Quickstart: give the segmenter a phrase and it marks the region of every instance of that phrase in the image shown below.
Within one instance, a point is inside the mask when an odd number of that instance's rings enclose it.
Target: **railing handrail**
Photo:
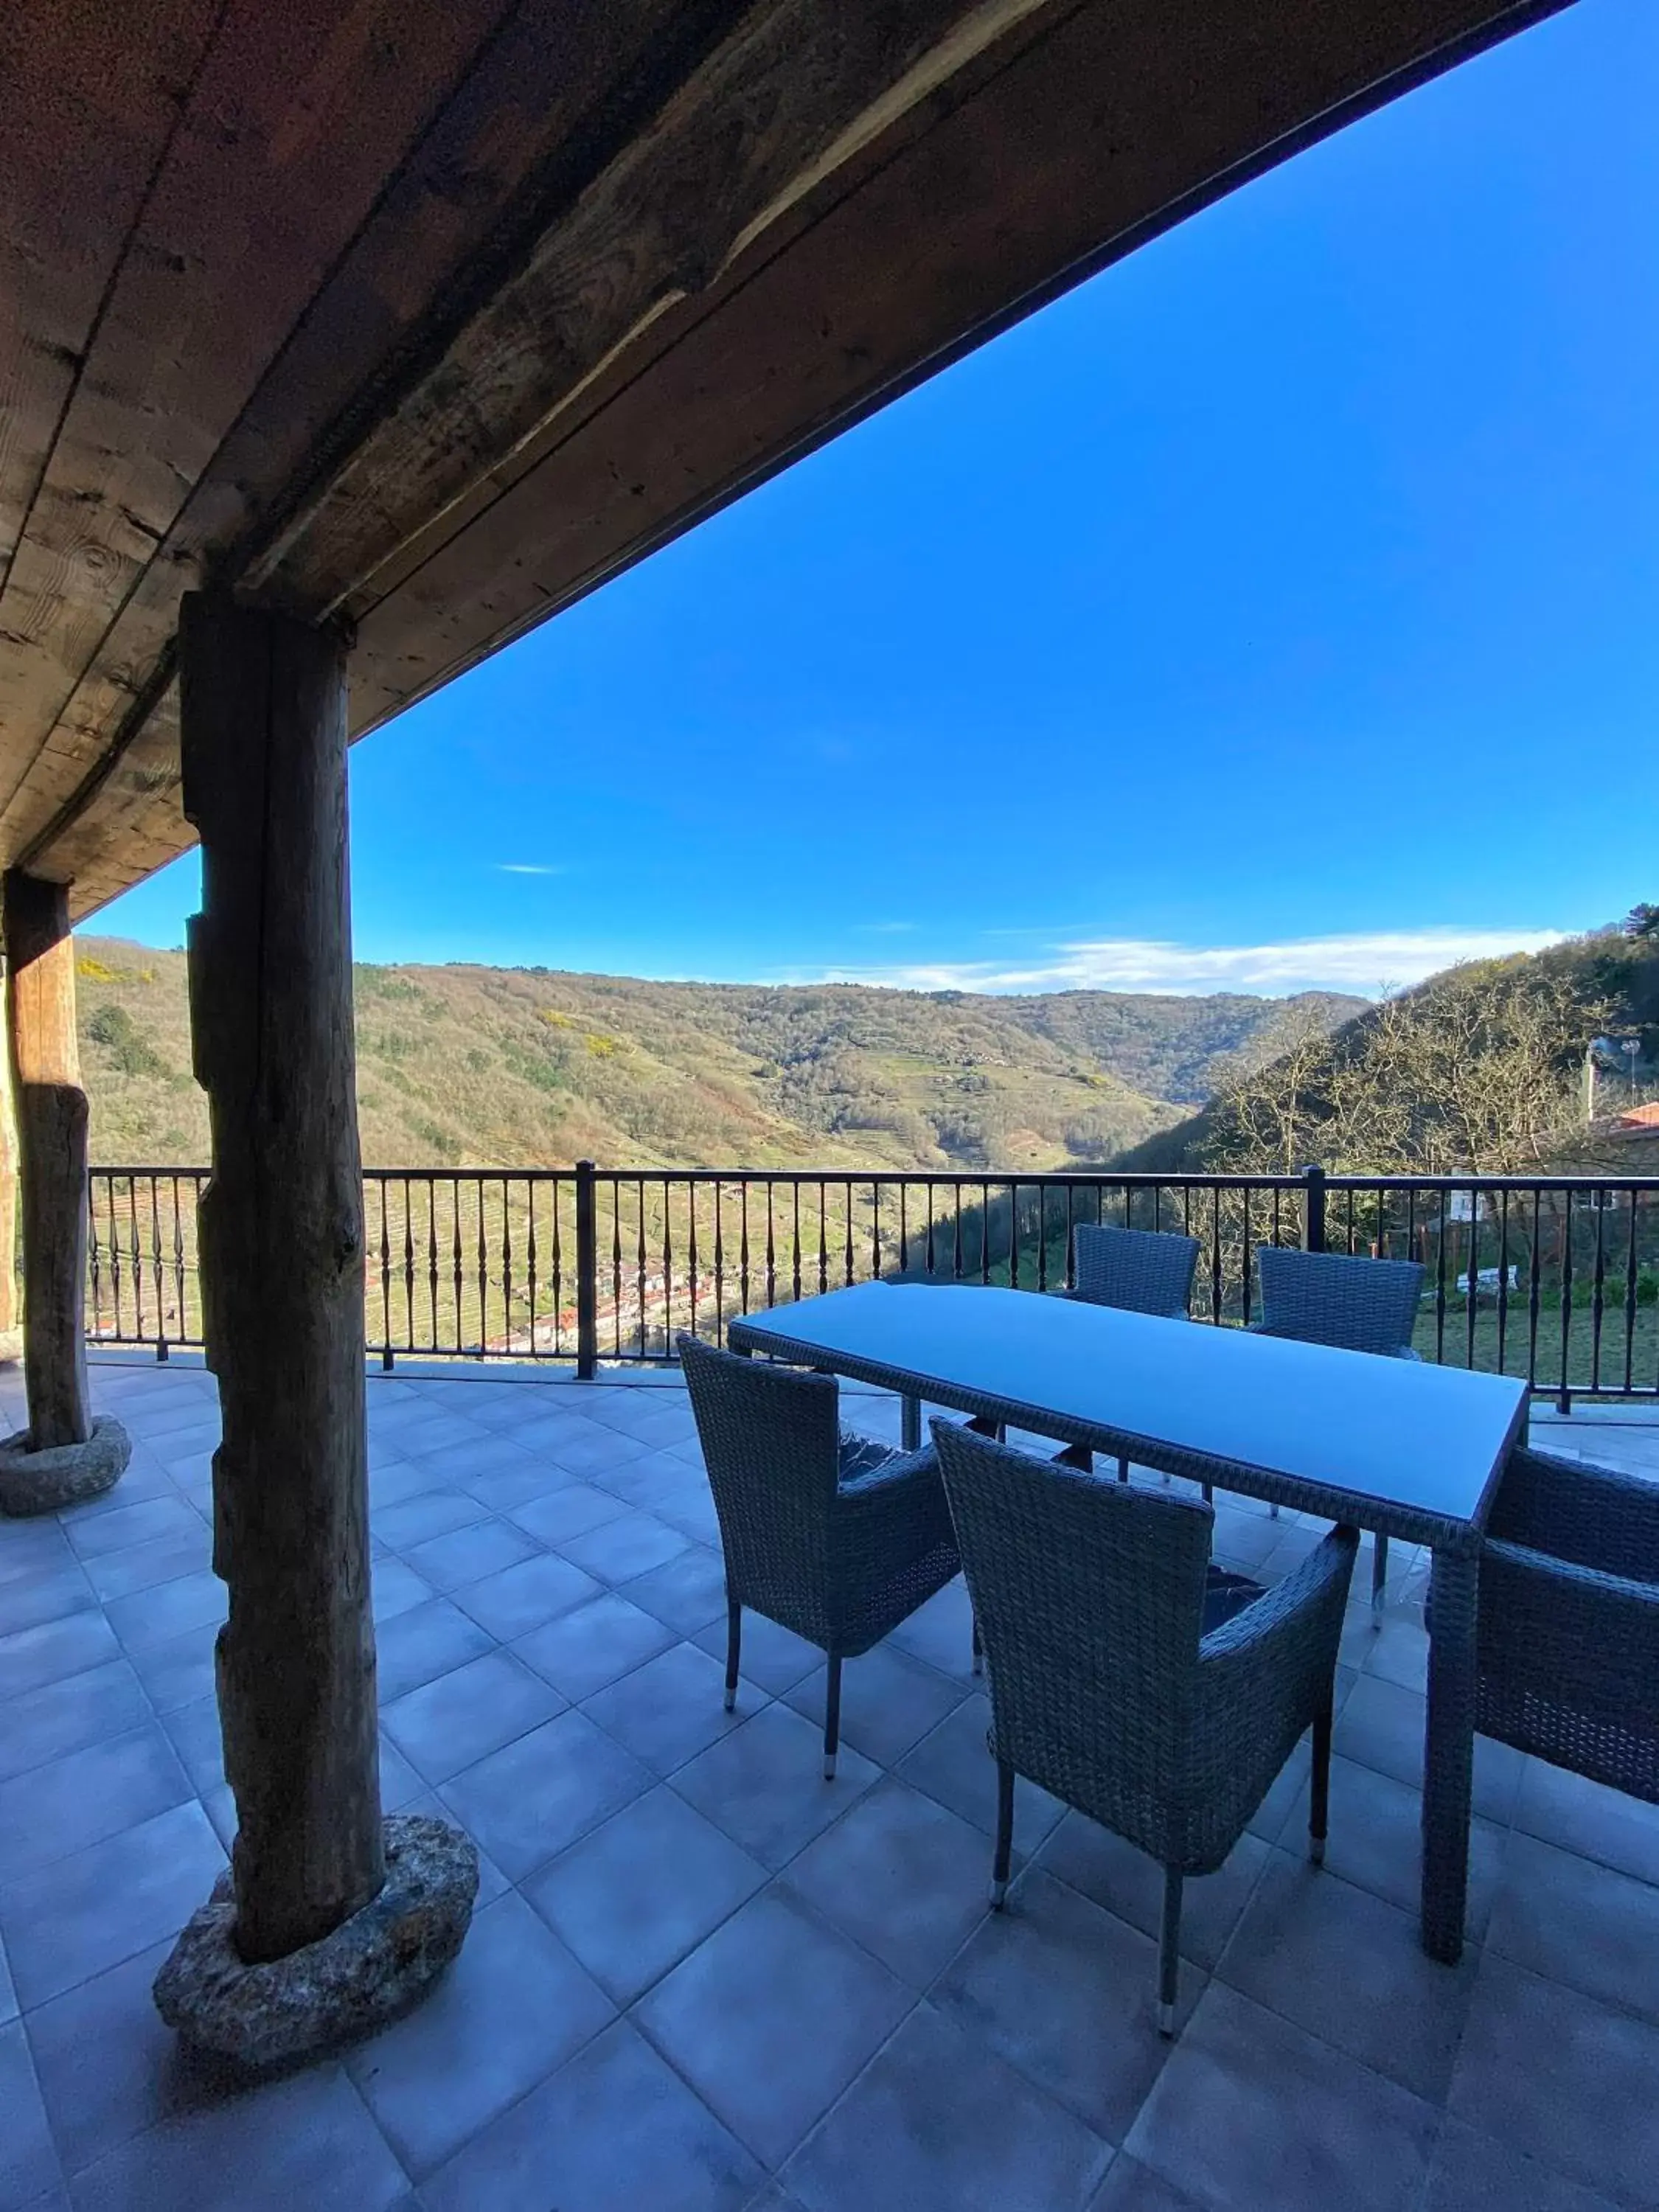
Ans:
[[[946,1168],[906,1170],[843,1166],[789,1168],[636,1166],[592,1164],[598,1180],[696,1184],[854,1182],[875,1188],[932,1183],[1001,1192],[1012,1184],[1046,1184],[1053,1188],[1209,1188],[1296,1191],[1305,1188],[1308,1170],[1293,1172],[1011,1169],[999,1170]],[[1455,1170],[1417,1174],[1322,1170],[1328,1189],[1582,1190],[1611,1188],[1659,1193],[1659,1176],[1614,1172],[1576,1174],[1483,1174]],[[574,1183],[580,1162],[555,1166],[364,1166],[364,1182]],[[208,1166],[96,1164],[91,1171],[95,1177],[211,1179]]]

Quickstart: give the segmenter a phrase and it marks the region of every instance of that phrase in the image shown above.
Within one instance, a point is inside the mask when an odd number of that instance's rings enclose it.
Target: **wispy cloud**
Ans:
[[[899,920],[866,922],[856,925],[857,930],[862,933],[883,935],[896,935],[913,933],[918,925],[912,921]]]
[[[1411,985],[1456,962],[1540,951],[1566,933],[1529,926],[1510,929],[1431,928],[1327,936],[1249,945],[1196,945],[1153,939],[1099,939],[1051,945],[1018,966],[992,960],[835,969],[819,979],[866,982],[917,989],[994,993],[1090,989],[1194,994],[1227,991],[1279,996],[1318,988],[1376,996],[1386,988]]]
[[[563,874],[566,871],[562,865],[553,864],[495,863],[496,872],[515,875],[532,877],[551,877]]]

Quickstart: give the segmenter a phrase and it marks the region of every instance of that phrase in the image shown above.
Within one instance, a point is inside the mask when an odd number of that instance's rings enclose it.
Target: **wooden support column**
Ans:
[[[210,1096],[213,1176],[201,1204],[199,1235],[208,1360],[218,1381],[224,1437],[215,1459],[215,1568],[229,1587],[229,1614],[218,1642],[218,1688],[226,1768],[240,1821],[234,1856],[237,1949],[247,1962],[273,1960],[327,1934],[380,1892],[385,1875],[378,1776],[375,1664],[370,1601],[364,1395],[363,1219],[356,1104],[348,865],[345,647],[342,635],[202,593],[183,600],[179,656],[184,810],[202,836],[203,907],[190,931],[191,1004],[197,1077]]]
[[[9,979],[9,1045],[18,1126],[24,1273],[24,1358],[31,1450],[38,1452],[86,1443],[91,1434],[84,1341],[88,1105],[79,1072],[73,949],[66,888],[13,869],[3,877],[3,915]]]
[[[17,1274],[17,1222],[19,1206],[18,1143],[9,1047],[0,1051],[0,1363],[13,1363],[21,1359],[21,1300]]]

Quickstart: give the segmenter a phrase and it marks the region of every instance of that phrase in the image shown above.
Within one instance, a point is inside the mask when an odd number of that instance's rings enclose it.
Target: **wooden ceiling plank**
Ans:
[[[412,325],[489,262],[508,209],[561,183],[546,173],[578,159],[586,107],[597,106],[611,131],[625,134],[643,108],[661,100],[649,80],[711,34],[732,10],[735,0],[641,0],[620,11],[605,0],[519,0],[386,191],[374,214],[313,299],[129,593],[59,716],[59,726],[89,733],[88,767],[173,636],[180,592],[207,568],[225,568],[239,537],[311,466],[338,421],[392,378]],[[0,823],[0,848],[14,855],[37,840],[61,804],[23,780]]]
[[[1012,27],[1079,4],[1073,0],[912,0],[901,9],[887,0],[779,0],[751,11],[538,243],[524,269],[473,316],[420,385],[380,419],[323,492],[243,574],[247,588],[311,619],[331,611],[362,586],[411,534],[464,497],[679,299],[707,289],[740,248],[788,210],[794,197],[921,100]]]
[[[0,599],[10,648],[0,659],[0,724],[38,740],[52,730],[112,619],[151,562],[261,375],[413,142],[424,131],[507,0],[410,6],[406,0],[360,0],[343,11],[335,0],[233,0],[194,86],[118,272]],[[195,580],[191,563],[168,557],[164,574],[172,596]]]
[[[109,283],[214,25],[218,0],[149,0],[137,9],[15,4],[0,10],[0,586],[4,577]]]

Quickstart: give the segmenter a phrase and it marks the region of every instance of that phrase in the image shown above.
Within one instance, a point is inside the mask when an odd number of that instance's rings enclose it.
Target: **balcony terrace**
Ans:
[[[1195,2207],[1574,2212],[1659,2203],[1659,1813],[1482,1740],[1478,1748],[1469,1948],[1455,1970],[1424,1957],[1414,1918],[1425,1651],[1421,1560],[1401,1555],[1380,1628],[1357,1590],[1342,1652],[1328,1863],[1316,1872],[1303,1856],[1305,1745],[1220,1875],[1190,1885],[1178,2039],[1162,2045],[1152,2018],[1158,1880],[1150,1862],[1024,1784],[1009,1911],[986,1910],[994,1789],[960,1581],[848,1672],[840,1775],[819,1775],[820,1655],[751,1615],[737,1713],[722,1711],[723,1589],[712,1508],[678,1380],[401,1371],[368,1384],[385,1805],[441,1811],[476,1839],[484,1870],[477,1918],[459,1960],[422,2007],[370,2039],[288,2078],[241,2088],[192,2064],[154,2012],[150,1981],[222,1864],[234,1817],[222,1774],[211,1645],[226,1593],[209,1566],[210,1462],[218,1413],[204,1370],[103,1357],[92,1365],[94,1401],[131,1431],[134,1462],[118,1491],[50,1521],[0,1526],[0,2207],[423,2206],[434,2212],[628,2207],[1179,2212]],[[1659,1428],[1632,1411],[1534,1415],[1534,1441],[1659,1477]],[[1219,1559],[1268,1581],[1303,1556],[1314,1528],[1218,1500]],[[848,1390],[852,1425],[896,1438],[896,1401]]]

